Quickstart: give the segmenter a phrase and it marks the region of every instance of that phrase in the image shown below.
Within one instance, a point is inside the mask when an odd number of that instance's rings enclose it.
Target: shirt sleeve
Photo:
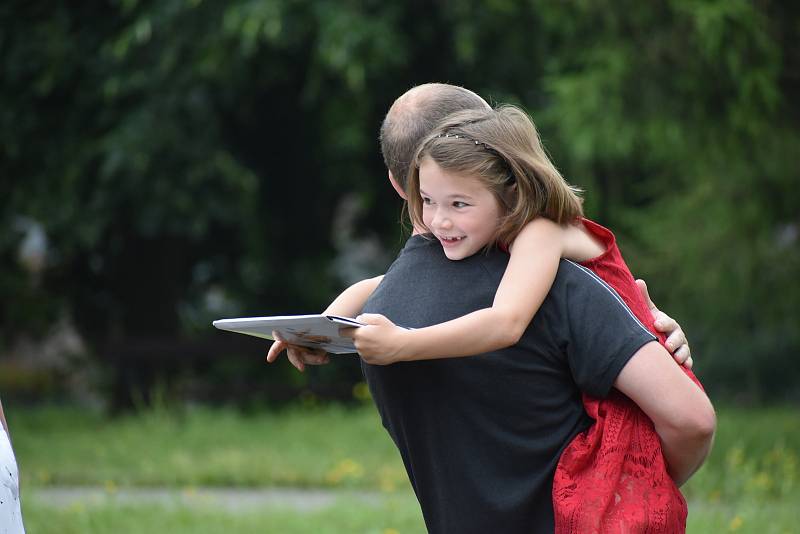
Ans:
[[[607,396],[620,372],[630,359],[643,345],[656,340],[655,336],[645,328],[611,287],[590,270],[571,262],[562,262],[562,268],[571,269],[570,282],[566,287],[566,309],[567,323],[566,342],[568,363],[576,383],[581,390],[594,396],[601,397]]]

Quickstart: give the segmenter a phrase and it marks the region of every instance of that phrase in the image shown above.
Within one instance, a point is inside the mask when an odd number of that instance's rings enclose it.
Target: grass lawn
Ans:
[[[237,532],[322,532],[404,534],[424,531],[419,510],[411,492],[397,452],[382,427],[372,405],[350,409],[334,406],[311,409],[292,409],[246,415],[227,409],[154,410],[113,420],[74,409],[7,407],[22,477],[24,514],[29,533],[168,532],[172,533]],[[739,409],[720,407],[716,446],[708,462],[684,489],[690,503],[689,532],[756,532],[760,534],[798,532],[796,507],[800,497],[800,410],[795,408]],[[369,503],[343,498],[338,504],[311,511],[271,507],[232,511],[207,505],[120,503],[111,498],[59,507],[37,497],[36,490],[49,485],[87,485],[104,487],[112,497],[116,488],[130,486],[163,486],[183,489],[201,486],[274,486],[344,488],[374,491],[380,497]]]
[[[69,409],[54,408],[19,411],[10,422],[23,484],[147,486],[248,486],[275,485],[309,487],[358,487],[391,490],[407,481],[398,453],[380,424],[375,410],[370,405],[354,409],[333,406],[312,410],[298,408],[247,416],[233,410],[200,408],[177,411],[154,411],[113,419]]]
[[[269,507],[258,510],[241,511],[219,510],[212,506],[135,505],[114,503],[113,500],[75,504],[64,508],[50,506],[29,493],[23,495],[24,513],[28,532],[34,534],[131,534],[145,532],[154,533],[195,534],[230,532],[241,534],[255,533],[406,534],[424,534],[425,530],[417,504],[412,493],[408,491],[387,495],[374,504],[366,505],[360,500],[339,499],[335,505],[319,510],[300,512],[295,509]],[[784,500],[764,503],[750,502],[727,504],[691,501],[687,532],[699,534],[731,532],[765,534],[792,534],[797,532],[797,502]]]
[[[23,501],[25,521],[29,534],[162,534],[216,534],[220,533],[253,534],[301,534],[424,534],[425,530],[415,498],[410,493],[385,497],[378,504],[366,506],[361,501],[341,499],[334,505],[321,510],[300,512],[295,509],[269,508],[236,512],[216,509],[212,506],[126,505],[102,503],[55,508],[32,497]]]

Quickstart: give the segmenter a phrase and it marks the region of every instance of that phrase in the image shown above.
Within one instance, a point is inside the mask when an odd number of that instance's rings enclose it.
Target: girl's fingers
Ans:
[[[356,319],[359,322],[369,325],[376,325],[385,324],[390,321],[382,314],[377,314],[367,313],[359,315]]]
[[[352,339],[354,337],[355,333],[358,329],[358,327],[345,327],[339,329],[339,335],[343,337],[351,338]]]

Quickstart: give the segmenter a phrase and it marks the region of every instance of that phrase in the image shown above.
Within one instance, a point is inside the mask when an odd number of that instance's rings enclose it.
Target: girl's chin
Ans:
[[[461,260],[470,256],[475,253],[464,248],[452,249],[444,248],[443,250],[447,258],[451,260]]]

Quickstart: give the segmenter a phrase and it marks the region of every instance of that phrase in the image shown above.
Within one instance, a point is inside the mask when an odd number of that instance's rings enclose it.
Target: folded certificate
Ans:
[[[339,329],[346,327],[358,327],[363,325],[351,318],[328,315],[297,315],[293,316],[277,316],[222,319],[213,321],[212,325],[219,329],[253,336],[266,339],[274,339],[273,332],[280,338],[289,343],[323,350],[333,354],[355,353],[356,351],[351,339],[339,335]]]

